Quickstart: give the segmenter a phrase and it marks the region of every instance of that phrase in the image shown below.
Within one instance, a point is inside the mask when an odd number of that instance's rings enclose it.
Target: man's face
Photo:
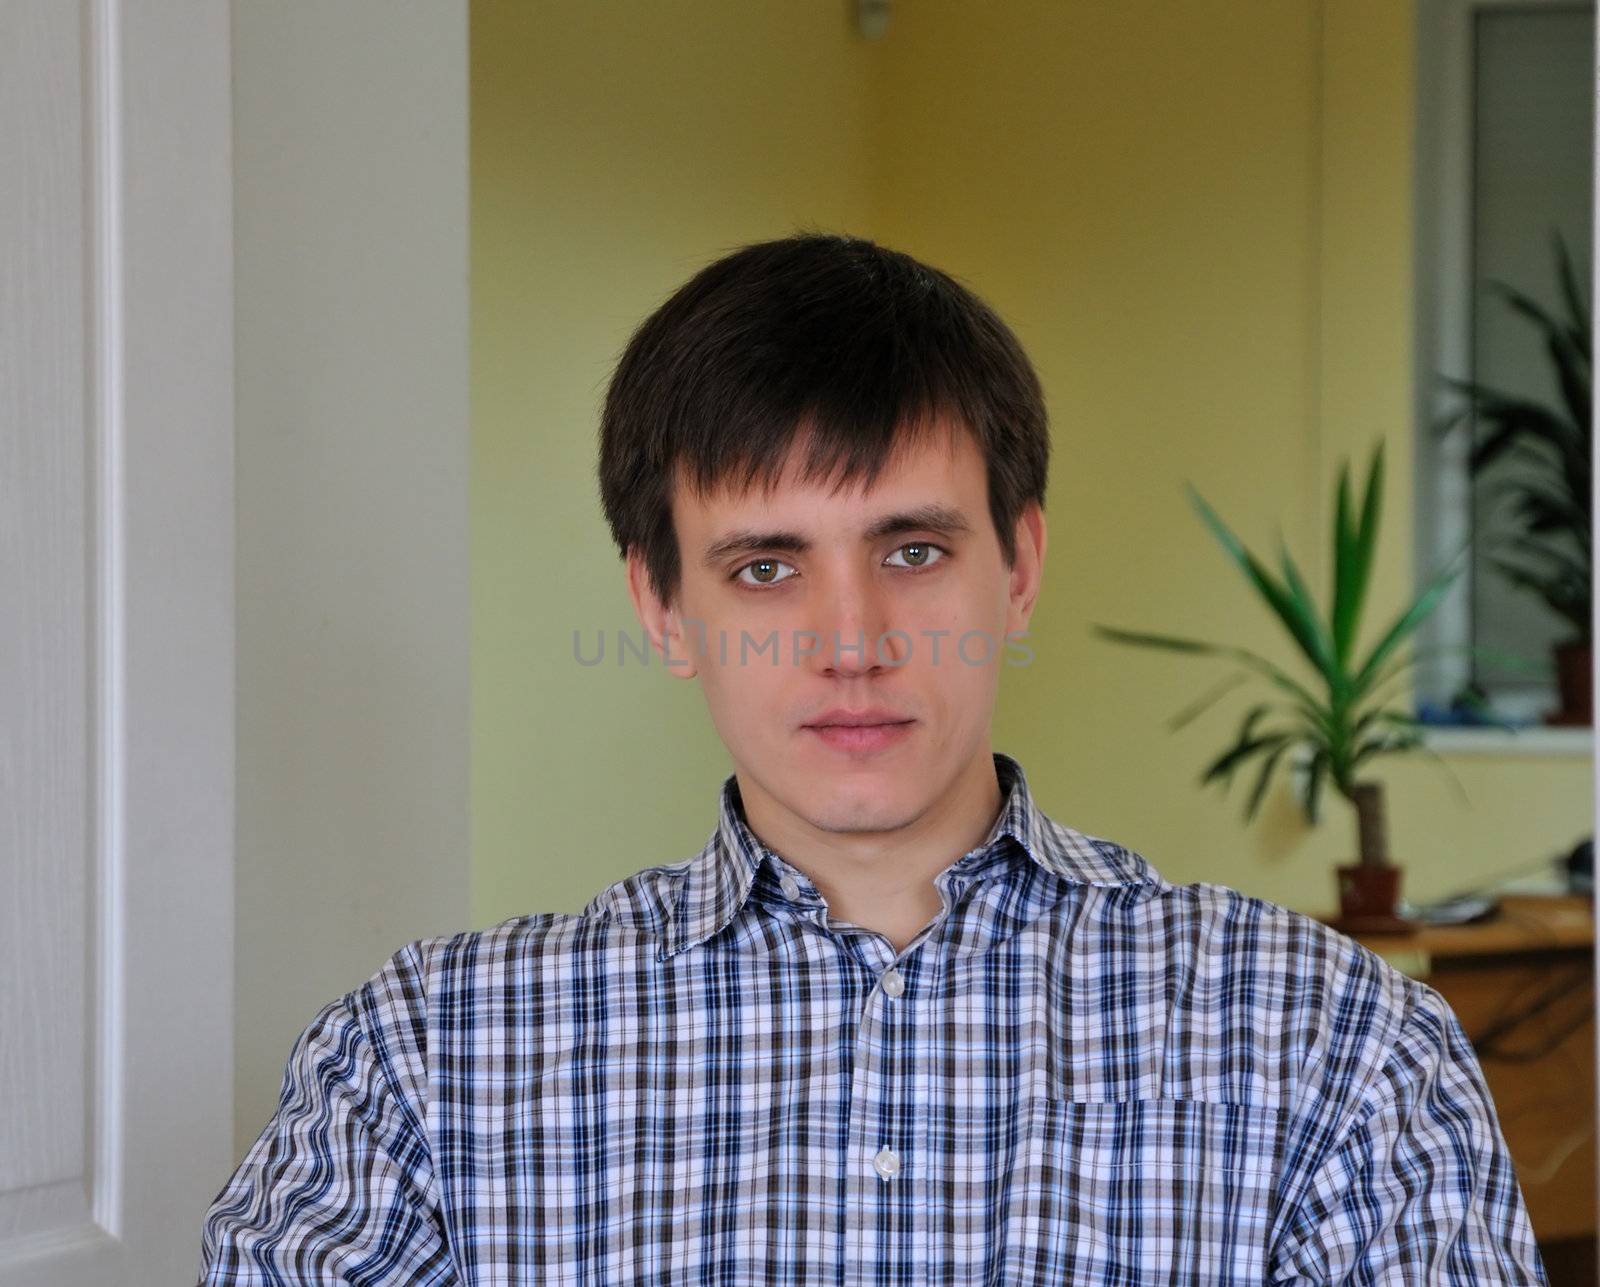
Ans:
[[[803,484],[796,475],[797,446],[776,489],[697,496],[679,482],[672,511],[683,569],[676,609],[666,609],[650,594],[638,559],[630,560],[630,584],[639,613],[680,676],[699,675],[712,719],[733,760],[747,801],[752,788],[802,824],[826,832],[888,832],[915,822],[981,759],[988,769],[990,727],[1000,667],[1026,654],[1006,637],[1025,629],[1037,588],[1044,545],[1043,514],[1031,504],[1019,523],[1016,567],[1008,570],[989,514],[984,461],[970,433],[945,429],[897,452],[868,491],[858,485],[833,494],[828,480]],[[841,711],[898,721],[896,726],[843,731],[825,726],[829,713]]]

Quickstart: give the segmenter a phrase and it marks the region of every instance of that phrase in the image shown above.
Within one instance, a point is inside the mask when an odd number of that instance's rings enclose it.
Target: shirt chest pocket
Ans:
[[[1281,1112],[1258,1107],[1175,1099],[1151,1099],[1102,1104],[1038,1097],[1024,1108],[1006,1200],[1004,1252],[1008,1283],[1100,1281],[1128,1284],[1260,1284],[1264,1279],[1265,1251],[1281,1137]]]

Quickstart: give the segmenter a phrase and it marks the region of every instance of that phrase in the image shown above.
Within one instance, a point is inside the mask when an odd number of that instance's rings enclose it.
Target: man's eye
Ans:
[[[909,551],[913,552],[904,563],[891,564],[891,566],[906,567],[914,570],[919,568],[931,566],[945,555],[943,548],[931,543],[915,542],[900,546],[890,555],[891,559],[896,555]]]
[[[734,575],[734,579],[748,585],[770,585],[779,583],[789,578],[778,576],[777,569],[791,566],[777,560],[761,559],[741,567]],[[748,578],[744,575],[748,572],[753,572],[755,576]]]

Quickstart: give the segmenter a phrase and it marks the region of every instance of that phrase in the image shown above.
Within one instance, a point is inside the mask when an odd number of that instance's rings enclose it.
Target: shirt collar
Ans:
[[[980,871],[1007,857],[1009,837],[1032,862],[1054,876],[1072,883],[1109,886],[1159,883],[1160,877],[1142,856],[1115,843],[1082,833],[1047,816],[1034,802],[1021,765],[1007,754],[991,753],[1004,801],[984,843],[951,865],[962,870]],[[746,822],[736,776],[730,773],[720,789],[718,824],[701,852],[687,863],[668,908],[657,956],[661,960],[704,941],[727,925],[744,905],[764,862],[789,867],[756,837]]]

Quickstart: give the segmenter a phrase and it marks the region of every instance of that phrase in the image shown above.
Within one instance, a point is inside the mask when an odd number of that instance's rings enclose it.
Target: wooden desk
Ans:
[[[1541,1244],[1584,1239],[1592,1253],[1597,1227],[1593,954],[1594,920],[1592,900],[1585,896],[1506,895],[1496,917],[1472,925],[1423,928],[1411,934],[1357,936],[1357,940],[1407,973],[1428,983],[1447,999],[1476,1048],[1514,1162],[1533,1228]]]

